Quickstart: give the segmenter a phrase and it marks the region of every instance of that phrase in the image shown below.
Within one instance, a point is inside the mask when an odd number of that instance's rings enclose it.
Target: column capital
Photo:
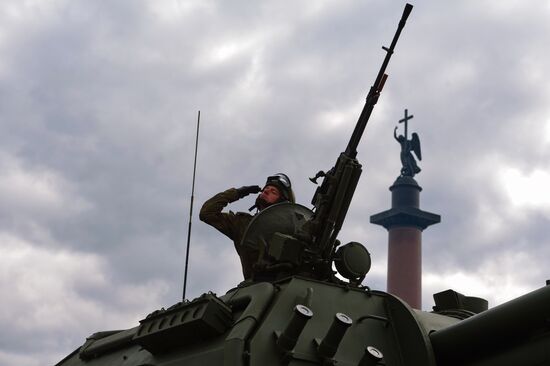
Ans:
[[[373,224],[380,225],[389,230],[393,227],[415,227],[423,231],[426,228],[431,225],[439,223],[442,220],[440,215],[425,211],[415,207],[395,207],[371,216],[369,221]]]

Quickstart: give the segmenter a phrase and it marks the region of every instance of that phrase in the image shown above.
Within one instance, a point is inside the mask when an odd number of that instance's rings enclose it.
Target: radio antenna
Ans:
[[[182,300],[185,301],[186,291],[186,287],[188,271],[189,256],[190,248],[190,243],[192,224],[193,205],[194,201],[194,195],[195,181],[197,160],[198,144],[199,133],[200,121],[200,111],[199,109],[198,114],[196,132],[195,150],[194,161],[193,175],[192,182],[192,188],[190,204],[190,210],[188,228],[187,243],[185,263]]]

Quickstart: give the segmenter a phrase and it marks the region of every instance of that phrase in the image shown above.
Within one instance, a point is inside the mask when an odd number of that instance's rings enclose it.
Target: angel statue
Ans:
[[[420,140],[417,133],[413,133],[409,141],[405,135],[397,136],[397,131],[398,127],[395,127],[394,132],[394,137],[401,146],[401,150],[400,157],[402,165],[401,172],[401,176],[406,176],[415,177],[413,176],[421,171],[421,170],[417,163],[413,154],[416,155],[417,159],[420,160],[422,159],[421,152]]]

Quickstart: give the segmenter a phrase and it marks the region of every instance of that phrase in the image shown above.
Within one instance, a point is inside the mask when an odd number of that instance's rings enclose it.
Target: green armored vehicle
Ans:
[[[101,332],[91,335],[82,346],[57,365],[60,366],[102,366],[251,365],[426,365],[523,365],[550,365],[550,332],[548,326],[550,311],[550,285],[487,311],[485,300],[465,296],[450,290],[434,295],[436,305],[433,313],[415,310],[393,295],[380,291],[374,291],[357,283],[366,273],[370,264],[368,252],[358,242],[341,245],[334,257],[336,269],[350,281],[318,278],[314,270],[308,274],[304,262],[296,275],[289,272],[296,270],[294,249],[285,248],[287,244],[296,245],[296,239],[285,233],[292,229],[291,220],[269,227],[273,217],[298,217],[297,223],[309,210],[302,206],[283,203],[268,208],[256,217],[249,228],[248,238],[260,232],[278,230],[269,244],[274,244],[268,256],[285,259],[275,264],[286,264],[286,269],[276,268],[273,272],[273,280],[268,282],[245,282],[219,297],[211,293],[151,313],[136,327],[124,331]]]
[[[448,290],[434,295],[435,305],[433,312],[418,311],[394,295],[361,285],[370,268],[370,254],[361,244],[354,242],[342,245],[337,239],[361,173],[361,165],[356,158],[356,148],[386,80],[385,70],[412,6],[407,4],[398,28],[375,81],[369,92],[365,106],[346,149],[328,172],[319,172],[313,180],[323,178],[312,200],[313,210],[294,203],[279,203],[266,208],[254,217],[246,230],[241,244],[262,253],[253,277],[219,297],[211,293],[152,312],[135,327],[127,330],[99,332],[88,337],[83,345],[59,362],[56,366],[180,366],[233,365],[268,366],[272,365],[405,366],[531,366],[550,365],[550,285],[489,310],[485,300],[467,296]]]

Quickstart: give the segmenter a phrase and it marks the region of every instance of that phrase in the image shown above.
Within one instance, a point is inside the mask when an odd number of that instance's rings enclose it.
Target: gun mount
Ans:
[[[312,218],[314,214],[311,210],[301,205],[286,202],[273,205],[258,213],[250,223],[244,235],[241,245],[249,247],[259,254],[255,267],[252,281],[272,281],[294,275],[296,275],[339,283],[343,282],[334,276],[332,272],[330,277],[326,278],[318,275],[326,273],[317,269],[325,267],[325,260],[304,235],[304,229]],[[332,259],[340,275],[349,280],[351,285],[359,286],[370,268],[370,255],[364,246],[355,241],[339,247]]]

